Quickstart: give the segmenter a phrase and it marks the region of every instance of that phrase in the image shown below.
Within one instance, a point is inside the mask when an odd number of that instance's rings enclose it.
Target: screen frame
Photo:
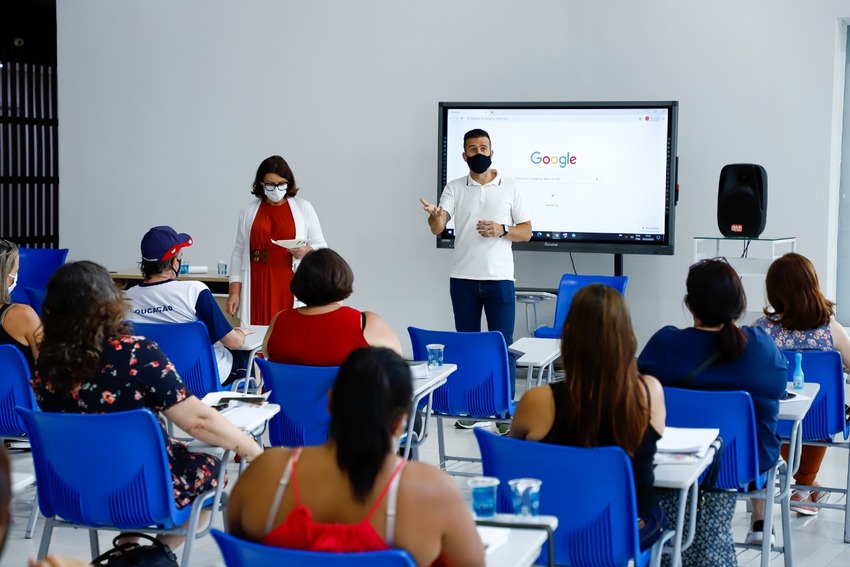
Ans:
[[[571,102],[438,102],[437,204],[447,183],[447,154],[448,150],[447,127],[449,110],[458,109],[655,109],[668,109],[667,141],[668,147],[664,222],[665,226],[664,234],[660,241],[647,241],[643,242],[599,240],[539,240],[534,238],[528,242],[513,242],[513,249],[537,251],[661,255],[673,255],[675,242],[675,207],[678,199],[677,172],[678,101],[575,101]],[[445,230],[435,238],[437,248],[454,248],[454,238]]]

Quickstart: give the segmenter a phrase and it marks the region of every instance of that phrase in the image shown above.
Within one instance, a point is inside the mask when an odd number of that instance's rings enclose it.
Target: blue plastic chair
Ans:
[[[200,398],[211,392],[226,390],[221,384],[214,350],[205,324],[199,321],[180,323],[151,323],[133,322],[134,333],[157,343],[159,347],[174,365],[178,374],[191,393]]]
[[[749,393],[742,391],[707,391],[664,387],[667,412],[666,425],[671,427],[718,428],[723,442],[721,454],[721,469],[718,475],[717,487],[728,490],[736,490],[756,480],[758,488],[764,487],[765,476],[761,474],[758,459],[758,444],[756,432],[754,407]]]
[[[64,249],[31,248],[19,247],[19,268],[17,285],[11,294],[11,302],[31,304],[25,290],[27,287],[38,290],[46,290],[48,282],[54,271],[65,263],[69,250]]]
[[[38,410],[37,405],[31,388],[29,384],[30,370],[24,356],[14,345],[0,345],[0,438],[14,438],[25,441],[26,428],[14,409],[19,406],[29,410]],[[32,509],[25,533],[25,539],[32,539],[38,512],[37,499],[32,500]]]
[[[290,567],[414,567],[415,563],[408,553],[399,549],[370,552],[348,553],[332,553],[297,550],[268,546],[241,539],[213,528],[212,534],[220,549],[227,567],[252,567],[260,565],[283,565]]]
[[[37,315],[41,318],[42,312],[42,304],[46,296],[46,289],[38,289],[27,287],[25,291],[29,305],[33,308]]]
[[[664,387],[667,411],[666,426],[675,427],[719,428],[723,445],[720,456],[721,464],[717,482],[719,488],[739,491],[739,498],[766,499],[764,526],[765,533],[771,533],[773,524],[773,503],[778,500],[780,504],[783,539],[783,546],[772,549],[785,554],[786,564],[790,563],[792,543],[790,535],[790,491],[785,477],[778,493],[775,489],[780,462],[762,475],[759,460],[754,408],[750,394],[743,391],[705,391]],[[770,538],[765,537],[761,546],[762,565],[768,565],[771,550]],[[757,488],[766,488],[766,492],[746,492],[747,486],[753,480]]]
[[[497,512],[513,513],[512,502],[508,480],[528,477],[542,479],[539,514],[557,516],[559,528],[553,533],[555,564],[578,567],[586,565],[626,566],[633,558],[637,566],[660,563],[663,544],[675,534],[666,530],[653,548],[640,552],[637,521],[638,515],[631,461],[620,447],[581,448],[518,440],[499,436],[477,428],[475,432],[482,458],[483,474],[499,478]]]
[[[579,275],[575,274],[564,274],[561,279],[557,293],[554,322],[553,327],[541,326],[534,331],[534,336],[538,338],[560,338],[563,328],[573,297],[578,290],[592,283],[601,283],[617,289],[623,295],[628,281],[628,276]]]
[[[844,543],[850,543],[850,498],[847,497],[850,486],[850,442],[833,440],[834,435],[841,435],[844,440],[850,437],[850,425],[845,418],[845,384],[842,357],[838,351],[800,351],[802,355],[802,367],[806,381],[819,384],[820,389],[802,423],[802,437],[804,444],[843,448],[848,451],[848,468],[846,481],[844,487],[818,487],[817,490],[846,495],[842,504],[818,503],[806,503],[813,506],[842,509],[844,513]],[[795,365],[795,355],[797,351],[783,350],[789,363],[787,380],[791,381]],[[791,424],[787,421],[780,421],[777,430],[780,436],[786,439],[790,436]],[[812,487],[794,484],[793,489],[808,490]]]
[[[445,469],[448,461],[477,462],[478,459],[462,456],[450,456],[446,454],[443,425],[443,418],[473,418],[477,420],[506,421],[510,419],[516,407],[510,393],[507,350],[503,335],[497,331],[481,332],[462,332],[426,330],[408,326],[415,360],[427,360],[427,344],[437,343],[445,345],[444,362],[456,364],[458,369],[448,376],[448,382],[434,391],[432,411],[437,420],[440,467]]]
[[[92,557],[99,556],[97,529],[123,530],[186,535],[181,564],[189,566],[194,540],[208,534],[213,519],[200,531],[198,525],[199,515],[204,504],[212,504],[214,510],[220,510],[226,466],[221,467],[216,489],[198,496],[191,505],[178,509],[174,500],[172,481],[162,430],[153,414],[145,409],[105,414],[75,414],[39,412],[17,408],[30,437],[38,488],[38,500],[43,515],[47,518],[38,554],[39,560],[47,555],[54,527],[89,528]],[[228,450],[222,461],[226,463],[230,454]],[[187,528],[178,527],[188,520]]]
[[[266,390],[270,391],[268,402],[279,404],[282,409],[269,421],[269,440],[272,446],[296,447],[322,444],[327,440],[330,421],[328,410],[328,392],[332,387],[339,368],[335,366],[327,367],[292,365],[277,363],[256,357],[255,362],[261,374]]]

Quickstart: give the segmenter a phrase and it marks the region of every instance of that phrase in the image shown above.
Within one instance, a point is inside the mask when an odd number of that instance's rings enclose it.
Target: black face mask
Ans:
[[[176,270],[174,270],[175,278],[179,277],[180,272],[182,265],[182,261],[181,259],[177,259],[178,263]]]
[[[467,164],[471,171],[477,174],[482,174],[490,168],[491,164],[491,158],[484,154],[478,154],[467,157]]]

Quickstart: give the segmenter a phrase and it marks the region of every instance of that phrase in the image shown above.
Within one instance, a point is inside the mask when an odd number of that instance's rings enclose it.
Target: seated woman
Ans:
[[[19,267],[19,250],[16,244],[4,239],[0,239],[0,344],[10,344],[18,348],[26,359],[31,371],[38,354],[38,343],[41,333],[41,321],[33,308],[28,305],[11,303],[10,293],[16,287]]]
[[[323,445],[295,449],[271,448],[243,472],[231,493],[228,506],[228,530],[238,537],[279,547],[330,552],[371,551],[398,548],[408,551],[417,564],[484,566],[484,550],[471,515],[454,480],[433,466],[419,462],[405,462],[394,454],[411,403],[412,389],[409,367],[398,355],[386,348],[363,348],[354,351],[341,366],[328,402],[331,416],[329,440]]]
[[[835,304],[827,299],[820,290],[817,273],[809,259],[796,253],[788,253],[773,262],[766,275],[766,289],[769,306],[764,309],[765,316],[755,321],[754,325],[765,330],[780,349],[799,350],[839,350],[846,367],[850,362],[850,337],[834,317]],[[826,446],[803,445],[799,468],[794,478],[796,484],[808,486],[820,486],[815,480],[826,451]],[[795,492],[791,496],[791,509],[802,515],[818,515],[818,508],[802,502],[819,502],[828,493],[817,491]],[[788,445],[784,443],[781,450],[783,457],[787,459]]]
[[[579,290],[574,297],[563,329],[561,343],[561,357],[566,380],[528,390],[520,399],[509,434],[513,438],[580,447],[619,445],[631,458],[635,481],[641,549],[648,549],[663,532],[664,516],[653,487],[654,480],[653,461],[657,443],[664,431],[666,413],[662,387],[653,376],[638,374],[635,358],[637,346],[629,312],[624,299],[617,290],[601,284],[591,284]]]
[[[786,388],[787,361],[769,337],[759,329],[736,326],[736,321],[746,310],[746,296],[738,274],[724,259],[708,259],[692,265],[687,276],[685,303],[693,317],[694,327],[680,329],[670,326],[662,328],[651,337],[638,359],[638,370],[655,375],[663,385],[701,390],[743,390],[750,394],[754,405],[760,470],[764,472],[777,465],[780,443],[776,431],[780,399]],[[763,536],[764,500],[752,499],[752,526],[746,543],[761,544]],[[704,363],[709,363],[701,372],[696,372]]]
[[[269,326],[263,345],[264,358],[274,362],[315,366],[339,366],[354,349],[366,346],[384,346],[401,355],[400,341],[382,318],[373,312],[361,312],[343,305],[343,301],[352,294],[354,277],[351,268],[339,254],[329,248],[321,248],[308,253],[302,260],[292,279],[290,286],[292,292],[306,307],[281,311],[274,316]]]
[[[186,444],[168,437],[161,414],[191,436],[210,445],[232,449],[244,458],[252,461],[263,452],[256,442],[187,390],[171,363],[155,343],[129,333],[129,327],[124,320],[127,308],[121,292],[117,289],[105,268],[92,262],[81,261],[63,265],[51,276],[43,306],[44,333],[40,354],[31,383],[40,410],[50,412],[87,413],[118,412],[146,407],[156,414],[162,425],[172,475],[175,501],[178,508],[189,505],[196,496],[215,487],[221,461],[209,454],[190,452]],[[168,534],[159,538],[174,549],[182,543],[184,538]]]

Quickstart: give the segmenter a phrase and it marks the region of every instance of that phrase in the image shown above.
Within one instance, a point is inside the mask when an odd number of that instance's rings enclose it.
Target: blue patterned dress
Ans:
[[[108,339],[103,346],[100,371],[92,378],[82,383],[65,396],[60,396],[41,377],[37,363],[31,383],[39,408],[46,412],[81,413],[108,413],[146,408],[155,414],[163,430],[172,477],[174,496],[177,507],[181,508],[192,502],[199,494],[215,488],[221,461],[209,454],[190,452],[185,443],[168,437],[161,412],[191,396],[176,372],[173,365],[155,343],[142,337],[125,335]]]

